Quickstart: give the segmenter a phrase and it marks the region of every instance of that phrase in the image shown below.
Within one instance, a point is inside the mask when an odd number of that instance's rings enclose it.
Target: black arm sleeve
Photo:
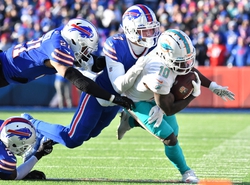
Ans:
[[[64,77],[64,78],[68,80],[80,90],[85,92],[89,94],[98,98],[104,99],[109,101],[111,97],[111,94],[102,88],[92,80],[82,75],[83,74],[76,69],[72,67],[69,67],[66,71]]]

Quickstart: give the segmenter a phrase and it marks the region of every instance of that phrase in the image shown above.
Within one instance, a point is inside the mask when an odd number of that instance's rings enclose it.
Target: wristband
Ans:
[[[110,103],[111,101],[112,103],[115,98],[115,95],[111,95],[110,100],[109,98]]]
[[[213,82],[210,83],[209,88],[210,90],[214,90],[215,87],[216,89],[217,83],[213,81]]]

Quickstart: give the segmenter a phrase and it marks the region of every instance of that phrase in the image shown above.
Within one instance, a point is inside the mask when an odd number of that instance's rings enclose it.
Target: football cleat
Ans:
[[[119,124],[117,132],[117,136],[118,140],[121,140],[126,132],[131,129],[130,125],[129,124],[129,117],[130,117],[129,113],[125,112],[127,111],[122,111],[121,113],[120,124]]]
[[[182,176],[182,182],[187,183],[198,183],[199,181],[199,180],[195,174],[193,170],[189,170],[185,172]]]
[[[21,116],[22,117],[28,120],[30,120],[34,119],[30,114],[26,113],[22,113]]]

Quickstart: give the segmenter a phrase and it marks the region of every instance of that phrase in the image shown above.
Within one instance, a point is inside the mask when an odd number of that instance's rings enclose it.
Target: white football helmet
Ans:
[[[190,72],[193,67],[194,67],[195,63],[195,58],[196,54],[195,49],[190,38],[189,38],[187,34],[182,31],[174,29],[169,29],[161,34],[158,40],[158,43],[156,49],[155,47],[156,53],[161,59],[162,59],[166,66],[173,70],[176,74],[180,75],[184,75]]]
[[[63,37],[70,46],[74,53],[75,58],[80,65],[84,67],[84,62],[88,61],[91,55],[89,54],[96,50],[97,50],[99,37],[96,27],[93,24],[86,20],[78,18],[74,18],[76,19],[71,19],[64,27],[61,32],[62,37]]]
[[[21,117],[10,117],[3,122],[0,128],[0,138],[1,140],[8,149],[9,150],[15,154],[20,156],[24,154],[26,151],[30,149],[35,142],[36,140],[36,131],[34,127],[31,122]]]
[[[158,22],[154,13],[150,8],[146,6],[141,4],[137,4],[132,6],[125,11],[122,17],[122,24],[121,26],[126,36],[131,42],[136,43],[141,46],[149,48],[156,45],[157,41],[157,39],[160,33],[159,29],[160,27],[160,23]]]

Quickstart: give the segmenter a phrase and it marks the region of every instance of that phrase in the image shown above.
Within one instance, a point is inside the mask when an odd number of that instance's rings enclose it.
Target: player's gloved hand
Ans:
[[[199,76],[196,72],[193,73],[197,76],[196,77],[197,82],[193,80],[192,83],[194,88],[192,94],[194,97],[198,97],[200,95],[201,91],[201,82]]]
[[[115,96],[112,102],[125,108],[128,109],[133,110],[131,109],[135,108],[135,106],[134,102],[130,99],[124,96]]]
[[[43,146],[40,146],[35,155],[38,160],[42,158],[42,157],[47,155],[51,153],[53,150],[53,142],[52,140],[48,140],[46,141],[41,145]]]
[[[155,127],[159,127],[162,121],[164,113],[157,105],[153,107],[152,107],[149,113],[148,123],[150,124],[154,122],[155,120],[156,122],[154,126]]]
[[[32,171],[26,175],[23,179],[24,180],[28,180],[35,179],[33,180],[38,179],[45,180],[46,178],[46,176],[42,171],[34,170]]]
[[[232,100],[230,101],[235,100],[234,93],[228,90],[228,87],[224,86],[224,87],[219,85],[215,82],[211,82],[209,88],[212,92],[219,96],[225,101],[227,101],[227,99]]]

